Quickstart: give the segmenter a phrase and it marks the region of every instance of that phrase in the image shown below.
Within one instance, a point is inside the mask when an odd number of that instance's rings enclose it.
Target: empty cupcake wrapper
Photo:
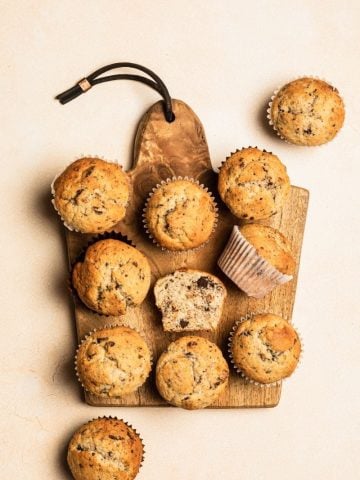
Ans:
[[[236,364],[233,358],[232,351],[232,345],[233,337],[239,325],[244,321],[251,320],[255,316],[260,314],[258,313],[249,313],[235,322],[230,332],[228,340],[228,353],[230,362],[237,373],[248,383],[264,388],[269,387],[273,387],[281,385],[282,381],[286,380],[290,377],[285,377],[284,379],[269,383],[261,383],[254,380],[248,377]],[[301,346],[301,350],[299,359],[296,368],[297,369],[302,360],[304,351],[302,338],[297,329],[292,325],[296,332],[300,340]]]
[[[205,242],[198,246],[193,248],[189,248],[185,250],[170,250],[160,245],[157,241],[152,235],[149,230],[146,219],[146,211],[150,200],[156,190],[166,184],[179,180],[186,180],[191,182],[199,186],[203,190],[208,193],[213,203],[215,211],[215,219],[211,234],[213,234],[217,227],[218,221],[218,208],[214,197],[207,187],[200,183],[196,180],[189,177],[175,176],[162,181],[154,187],[148,196],[143,209],[143,215],[142,213],[144,227],[147,234],[154,244],[162,250],[174,254],[179,254],[190,251],[196,251],[204,247],[208,242],[211,236]]]
[[[76,161],[85,158],[96,159],[100,159],[112,164],[116,165],[122,169],[123,171],[123,167],[116,161],[112,161],[106,160],[103,156],[91,155],[81,155],[80,157],[76,158],[69,163],[66,168],[65,168],[60,172],[56,175],[51,183],[51,195],[52,197],[51,202],[55,210],[61,219],[63,224],[68,230],[73,231],[80,233],[89,234],[81,231],[76,229],[67,223],[58,210],[56,206],[55,197],[55,187],[54,187],[56,180],[63,174],[67,167],[68,167]],[[128,208],[129,200],[125,207]]]
[[[112,329],[120,327],[126,327],[138,333],[140,337],[144,340],[149,350],[150,354],[150,369],[148,374],[142,385],[137,388],[145,384],[153,368],[154,362],[154,358],[152,349],[149,346],[142,332],[141,332],[136,328],[127,324],[126,323],[119,323],[108,325],[110,324],[105,325],[100,328],[95,328],[88,332],[81,341],[78,345],[74,358],[75,372],[77,379],[85,391],[90,394],[100,398],[122,398],[120,397],[110,397],[106,395],[97,395],[87,389],[83,383],[78,371],[77,357],[80,348],[86,341],[90,337],[95,333],[100,332],[107,329]]]
[[[105,416],[99,416],[90,420],[82,425],[74,432],[73,437],[77,432],[77,431],[86,426],[97,420],[103,420],[101,419],[111,420],[115,420],[123,422],[128,428],[132,430],[139,439],[142,445],[142,456],[141,461],[139,466],[139,470],[143,465],[143,463],[145,459],[145,446],[144,441],[137,430],[128,422],[115,416],[107,416],[103,415]]]
[[[234,226],[228,242],[224,250],[218,260],[218,264],[222,271],[242,290],[249,296],[254,297],[259,299],[263,297],[277,286],[292,280],[292,275],[286,275],[282,273],[274,267],[266,260],[259,255],[256,250],[245,238],[241,233],[238,226]]]
[[[318,76],[311,75],[301,75],[303,76],[298,76],[289,81],[285,83],[281,86],[274,90],[269,102],[267,110],[266,109],[268,122],[275,132],[276,132],[277,136],[290,145],[296,145],[285,138],[280,134],[272,120],[271,116],[271,112],[273,101],[276,96],[281,89],[286,85],[294,81],[299,80],[303,78],[308,78],[325,82],[338,92],[339,95],[342,100],[344,107],[345,111],[345,103],[343,98],[338,91],[336,87],[332,83],[325,79]],[[321,146],[322,144],[318,145],[300,145],[303,146],[308,147]]]

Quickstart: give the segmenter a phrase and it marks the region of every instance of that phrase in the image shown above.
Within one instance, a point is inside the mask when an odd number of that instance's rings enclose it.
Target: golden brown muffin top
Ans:
[[[249,147],[238,151],[234,153],[228,158],[219,171],[218,188],[221,198],[234,215],[240,218],[249,220],[264,219],[273,215],[281,209],[290,191],[290,181],[285,167],[276,155],[257,148]]]
[[[134,392],[144,383],[151,370],[151,353],[145,341],[137,331],[124,326],[117,326],[103,329],[91,333],[81,344],[76,355],[76,361],[78,376],[85,389],[97,396],[109,398],[122,396]]]
[[[184,336],[171,343],[159,358],[156,369],[156,382],[159,392],[165,400],[173,405],[187,409],[194,409],[203,408],[213,403],[226,387],[228,383],[229,369],[220,349],[215,344],[204,338],[196,336]]]
[[[135,431],[121,420],[113,418],[100,418],[91,421],[79,428],[73,436],[69,444],[67,457],[68,463],[75,480],[116,480],[133,480],[136,476],[140,467],[143,455],[143,446],[141,440]]]
[[[124,218],[129,198],[129,181],[127,176],[123,171],[120,165],[108,162],[98,158],[85,158],[77,160],[67,167],[61,175],[54,181],[54,205],[66,224],[71,228],[84,233],[100,233],[110,229]]]
[[[82,301],[91,309],[99,313],[107,315],[120,315],[124,314],[128,306],[140,304],[144,299],[150,287],[151,271],[147,258],[135,248],[115,239],[104,239],[96,242],[87,248],[84,260],[75,264],[72,275],[73,285]]]
[[[261,315],[255,315],[252,319],[241,322],[237,327],[231,341],[231,355],[236,367],[240,369],[248,378],[261,383],[270,383],[275,382],[291,375],[298,363],[301,352],[301,344],[298,334],[290,324],[279,316],[271,314],[263,314]]]
[[[211,234],[216,224],[216,206],[209,193],[197,184],[189,180],[181,180],[177,179],[163,184],[158,187],[148,200],[145,213],[146,224],[149,232],[159,245],[169,250],[185,250],[197,247],[207,241]]]
[[[247,224],[240,228],[241,233],[245,238],[256,250],[259,256],[268,261],[271,265],[284,274],[291,275],[295,274],[296,264],[291,252],[290,244],[284,235],[279,231],[269,226],[258,224]]]
[[[284,86],[278,91],[273,100],[270,111],[270,117],[275,129],[286,140],[294,144],[311,146],[316,145],[320,145],[329,141],[334,137],[341,128],[343,124],[345,115],[345,110],[343,101],[340,96],[337,89],[322,80],[304,77],[300,79],[292,81]]]

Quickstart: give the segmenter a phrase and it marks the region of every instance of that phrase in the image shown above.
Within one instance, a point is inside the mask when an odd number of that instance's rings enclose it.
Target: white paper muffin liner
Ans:
[[[235,371],[248,383],[258,386],[262,388],[279,386],[285,380],[287,380],[291,377],[286,377],[282,379],[275,382],[267,383],[261,383],[250,378],[237,366],[233,358],[232,351],[232,345],[233,337],[239,325],[240,324],[245,321],[250,320],[257,315],[261,315],[263,313],[248,313],[235,322],[230,332],[228,340],[228,355],[232,366]],[[298,337],[300,341],[301,347],[300,356],[296,366],[292,374],[299,366],[302,361],[304,349],[303,346],[303,340],[297,328],[293,325],[289,323],[296,332]]]
[[[107,416],[99,416],[90,420],[79,427],[73,434],[70,440],[70,443],[75,434],[82,428],[92,423],[93,421],[98,420],[106,419],[107,420],[115,420],[123,422],[124,424],[132,430],[139,439],[142,445],[142,451],[143,449],[142,458],[139,467],[139,471],[143,465],[143,463],[145,459],[145,446],[143,438],[141,437],[139,432],[128,422],[115,416],[109,416],[111,415]]]
[[[249,243],[241,233],[238,226],[234,226],[231,235],[225,248],[217,262],[222,271],[243,291],[249,296],[259,299],[263,297],[271,291],[277,286],[292,280],[293,276],[284,274],[279,271],[257,253],[256,249]]]
[[[345,103],[343,98],[340,94],[338,90],[332,83],[325,79],[321,77],[313,75],[304,75],[298,76],[293,78],[282,85],[275,89],[269,101],[267,111],[266,109],[267,115],[268,123],[276,133],[278,137],[282,139],[282,140],[290,145],[300,146],[307,147],[319,147],[325,144],[315,145],[299,145],[292,142],[283,137],[277,129],[275,124],[273,122],[271,117],[271,113],[273,101],[276,96],[281,89],[288,84],[294,81],[299,80],[303,78],[308,78],[316,80],[320,80],[327,83],[330,86],[336,90],[341,99],[343,103],[345,113],[346,115],[346,111]]]
[[[196,180],[190,177],[175,176],[162,181],[153,188],[149,194],[144,206],[143,211],[142,217],[145,230],[148,236],[157,247],[161,248],[164,252],[168,252],[174,254],[180,254],[184,252],[193,251],[199,250],[205,246],[209,241],[212,235],[215,231],[217,227],[218,221],[218,207],[214,197],[207,187],[200,183]],[[166,184],[168,184],[178,180],[184,180],[189,181],[197,185],[209,195],[211,199],[214,206],[215,214],[215,218],[214,223],[211,234],[208,239],[199,246],[182,250],[171,250],[164,247],[156,240],[150,232],[147,224],[146,215],[146,211],[150,200],[156,190]]]
[[[78,353],[80,348],[86,341],[90,337],[95,333],[107,329],[112,329],[120,327],[126,327],[138,333],[143,340],[146,344],[149,350],[150,354],[150,368],[149,372],[142,385],[139,386],[134,392],[139,388],[145,384],[149,377],[153,369],[154,363],[154,358],[152,349],[149,346],[143,334],[136,328],[125,323],[110,324],[112,325],[107,324],[99,328],[95,328],[88,332],[81,341],[78,345],[74,358],[75,372],[78,381],[86,392],[99,398],[117,399],[123,397],[111,397],[107,395],[99,395],[94,393],[87,389],[82,380],[79,374],[77,361]]]
[[[51,202],[56,212],[59,216],[63,224],[68,230],[78,232],[76,233],[91,234],[95,235],[104,232],[84,232],[75,228],[67,222],[62,216],[58,210],[56,206],[55,199],[55,188],[54,186],[57,179],[63,174],[66,169],[76,161],[83,158],[98,159],[105,161],[108,163],[113,164],[121,168],[123,172],[123,166],[117,161],[110,161],[106,159],[102,156],[94,155],[81,155],[68,163],[66,167],[62,169],[63,170],[56,175],[51,183],[51,195],[52,197]],[[130,198],[130,193],[129,195],[129,199],[127,203],[124,208],[126,210],[129,204]],[[116,224],[115,224],[110,228],[114,228]],[[128,178],[129,186],[130,188],[130,183]]]

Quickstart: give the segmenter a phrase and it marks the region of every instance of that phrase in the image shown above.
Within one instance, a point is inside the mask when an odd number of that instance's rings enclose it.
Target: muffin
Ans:
[[[90,158],[86,157],[77,160],[67,167],[63,173],[55,179],[52,189],[54,206],[69,229],[85,233],[99,233],[110,229],[124,218],[129,198],[129,184],[128,177],[123,171],[120,165],[108,162],[98,158]]]
[[[280,231],[272,227],[260,224],[246,224],[241,227],[240,231],[243,236],[255,249],[257,254],[269,262],[271,265],[282,273],[288,275],[294,275],[296,267],[296,263],[291,252],[291,248],[288,240]]]
[[[67,460],[72,474],[75,480],[133,480],[136,476],[141,466],[144,451],[142,442],[137,432],[123,421],[115,418],[108,418],[104,417],[90,421],[78,429],[74,434],[68,446]]]
[[[163,330],[173,332],[203,330],[207,330],[214,331],[217,327],[221,317],[224,302],[226,295],[226,289],[222,282],[215,276],[209,273],[196,270],[186,269],[182,269],[176,271],[157,280],[154,289],[155,302],[162,314]]]
[[[343,124],[345,115],[345,110],[343,101],[338,92],[338,90],[322,80],[305,77],[293,81],[282,87],[273,97],[268,111],[270,123],[281,137],[292,144],[310,146],[320,145],[332,140],[341,128]]]
[[[267,294],[278,285],[288,282],[292,279],[296,269],[296,263],[292,254],[289,242],[283,234],[274,228],[265,225],[257,224],[247,224],[242,227],[234,226],[229,240],[217,263],[225,274],[242,290],[248,295],[257,298],[261,298]]]
[[[207,190],[193,181],[186,179],[171,179],[158,186],[150,196],[145,207],[144,218],[147,231],[157,244],[165,249],[173,251],[182,251],[198,247],[208,240],[216,225],[217,213],[215,202]]]
[[[161,396],[172,405],[188,409],[197,409],[206,407],[212,404],[225,389],[228,383],[229,371],[227,363],[220,350],[215,344],[204,338],[195,336],[186,336],[178,339],[170,344],[160,357],[156,367],[156,385]]]
[[[219,172],[218,183],[219,194],[226,205],[235,216],[239,218],[252,221],[253,220],[265,219],[277,213],[282,207],[290,191],[290,181],[285,167],[276,155],[257,148],[250,147],[238,150],[226,159]]]
[[[78,261],[73,268],[72,277],[72,283],[79,297],[87,307],[103,315],[121,315],[125,314],[127,307],[140,304],[146,296],[150,286],[151,272],[147,258],[135,248],[119,240],[113,239],[105,239],[96,242],[87,248],[83,261]]]
[[[232,361],[237,369],[241,371],[247,379],[263,384],[268,384],[273,383],[290,376],[297,366],[301,352],[301,343],[298,335],[294,328],[286,321],[277,315],[269,314],[260,314],[241,322],[236,326],[230,339],[229,348]]]
[[[76,356],[76,368],[78,377],[85,389],[96,396],[108,398],[119,397],[134,392],[146,381],[151,369],[151,353],[144,339],[133,329],[123,326],[116,326],[102,329],[91,333],[79,346]]]

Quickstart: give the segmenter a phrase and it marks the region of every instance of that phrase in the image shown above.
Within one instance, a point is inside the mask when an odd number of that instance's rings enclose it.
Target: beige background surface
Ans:
[[[0,479],[69,479],[63,456],[70,434],[83,422],[95,416],[114,413],[134,424],[145,438],[147,455],[139,480],[237,479],[360,479],[359,432],[360,423],[359,350],[359,262],[360,88],[360,5],[358,1],[146,1],[1,0],[1,57],[0,93],[2,98],[0,135],[1,163],[1,275],[2,329],[0,354],[1,384],[0,413]],[[95,409],[84,404],[71,367],[75,341],[72,313],[64,282],[66,274],[63,233],[48,201],[49,185],[54,175],[68,162],[83,153],[99,154],[129,166],[132,138],[139,116],[159,97],[147,87],[126,82],[102,85],[65,107],[54,101],[53,96],[102,64],[126,60],[145,64],[164,78],[173,96],[189,103],[203,121],[214,165],[218,165],[232,149],[253,144],[275,151],[286,164],[293,183],[312,191],[294,317],[306,343],[304,361],[295,376],[284,385],[281,402],[276,409],[185,412],[173,409]],[[329,145],[310,149],[286,145],[264,127],[264,105],[275,87],[301,74],[318,75],[332,81],[341,90],[347,105],[347,121],[340,135]]]

